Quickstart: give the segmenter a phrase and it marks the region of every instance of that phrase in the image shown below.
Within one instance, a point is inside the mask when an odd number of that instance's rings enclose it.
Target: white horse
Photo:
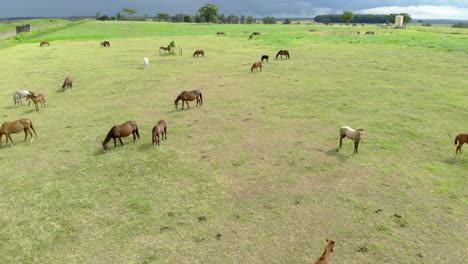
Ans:
[[[32,95],[34,94],[30,91],[18,91],[14,93],[13,100],[15,104],[15,105],[21,103],[22,106],[23,104],[21,99],[26,97],[28,95]]]
[[[149,59],[146,57],[144,57],[143,60],[146,68],[150,67],[149,66]]]
[[[337,150],[338,152],[340,148],[341,150],[342,143],[342,139],[346,137],[353,140],[354,142],[354,153],[358,153],[358,148],[359,142],[361,139],[361,137],[364,133],[362,128],[358,128],[355,130],[347,126],[344,126],[340,128],[340,145]]]

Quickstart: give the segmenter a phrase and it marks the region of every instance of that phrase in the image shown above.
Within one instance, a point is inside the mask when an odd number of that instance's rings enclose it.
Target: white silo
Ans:
[[[403,27],[403,16],[401,15],[397,15],[395,19],[395,27],[399,27],[399,28]]]

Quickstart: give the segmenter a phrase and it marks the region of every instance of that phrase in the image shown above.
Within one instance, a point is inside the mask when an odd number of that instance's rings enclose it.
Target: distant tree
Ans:
[[[246,20],[246,24],[251,24],[255,23],[255,18],[254,20],[253,16],[248,16]]]
[[[145,19],[149,18],[148,17],[147,13],[146,15],[145,13]]]
[[[166,22],[170,20],[170,18],[169,14],[165,13],[160,13],[156,14],[155,20],[158,21],[162,21]]]
[[[116,17],[116,18],[118,21],[122,20],[123,17],[120,12],[117,12]]]
[[[171,17],[171,21],[173,22],[180,23],[178,22],[183,22],[184,20],[184,15],[183,13],[179,13]]]
[[[224,14],[220,14],[217,16],[219,23],[226,23],[226,18]]]
[[[112,16],[111,15],[110,20],[115,21],[116,19],[116,17]]]
[[[354,17],[354,13],[351,11],[344,11],[341,17],[341,21],[345,23],[347,23],[351,22],[351,19],[352,21]]]
[[[282,23],[285,24],[291,24],[291,20],[289,18],[285,19],[286,20]]]
[[[456,28],[468,28],[468,23],[467,23],[460,22],[455,24],[451,27]]]
[[[433,25],[429,23],[424,23],[420,26],[430,27]]]
[[[204,22],[204,18],[198,14],[197,13],[194,17],[194,21],[197,23],[202,23]]]
[[[417,23],[423,23],[423,21],[422,20],[418,20]]]
[[[194,17],[190,15],[184,15],[183,22],[189,23],[193,23],[194,21]]]
[[[263,21],[263,24],[276,24],[276,20],[275,17],[264,17],[262,21]]]
[[[122,11],[126,13],[127,13],[128,16],[134,15],[134,14],[138,13],[135,9],[125,8],[123,8]]]
[[[101,15],[101,13],[100,12],[96,12],[96,14],[95,18],[98,19]]]
[[[239,17],[235,15],[232,15],[232,14],[228,16],[226,20],[227,23],[232,24],[238,24],[239,22]]]
[[[213,22],[217,22],[217,15],[219,11],[219,9],[216,5],[209,3],[200,8],[198,11],[199,12],[201,17],[203,17],[206,22],[208,23]]]
[[[110,17],[106,15],[103,15],[99,17],[98,20],[102,21],[106,21],[110,20]]]
[[[241,15],[240,20],[240,24],[245,24],[246,20],[244,15]]]
[[[394,24],[396,19],[396,17],[397,15],[401,15],[403,16],[403,20],[404,24],[406,24],[410,23],[412,19],[410,15],[406,13],[401,13],[399,14],[391,14],[387,16],[387,22],[390,23]]]

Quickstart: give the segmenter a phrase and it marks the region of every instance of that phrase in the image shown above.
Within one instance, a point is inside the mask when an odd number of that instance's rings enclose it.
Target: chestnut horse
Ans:
[[[217,35],[225,35],[225,32],[217,32]]]
[[[24,119],[26,118],[18,120],[11,122],[4,122],[0,128],[0,146],[1,148],[3,134],[5,134],[6,138],[6,145],[8,145],[8,139],[10,139],[13,145],[13,141],[10,134],[18,133],[22,131],[24,131],[25,135],[25,137],[24,141],[26,141],[28,134],[29,133],[32,142],[34,138],[31,129],[37,137],[37,134],[30,119]]]
[[[196,50],[193,55],[194,58],[196,54],[197,58],[199,55],[202,55],[203,58],[205,53],[203,50]]]
[[[261,61],[262,63],[265,59],[267,63],[269,59],[269,56],[268,55],[264,55],[261,57]]]
[[[71,76],[67,76],[64,81],[62,87],[62,91],[65,91],[66,88],[70,88],[71,89],[73,85],[73,77]]]
[[[189,110],[190,107],[188,101],[191,101],[196,100],[196,108],[198,105],[202,105],[203,103],[202,93],[198,90],[193,90],[191,91],[185,91],[181,92],[179,96],[176,98],[174,103],[177,110],[178,106],[178,103],[181,99],[182,101],[182,111],[184,108],[184,101],[187,105]]]
[[[287,60],[288,59],[290,58],[288,50],[281,50],[277,53],[276,58],[277,60],[278,56],[281,56],[281,60],[283,55],[286,56]]]
[[[40,43],[40,47],[42,47],[44,45],[50,46],[50,45],[48,41],[41,41]]]
[[[168,47],[160,47],[159,51],[160,53],[162,49],[165,53],[166,51],[170,52],[170,48]]]
[[[372,31],[368,31],[364,34],[366,35],[371,34],[376,34]]]
[[[28,100],[31,99],[35,105],[36,111],[39,111],[38,103],[41,103],[41,108],[46,107],[46,102],[43,94],[40,94],[36,96],[33,94],[31,95],[27,95],[26,97]]]
[[[463,144],[466,143],[468,144],[468,133],[460,133],[455,139],[454,145],[459,144],[456,148],[456,154],[460,153],[460,154],[462,153],[461,150]]]
[[[260,35],[260,32],[253,32],[252,35]]]
[[[316,261],[312,262],[312,264],[328,264],[331,253],[332,251],[333,253],[335,241],[333,240],[326,239],[326,245],[323,253],[322,254]]]
[[[255,71],[256,69],[257,72],[259,67],[261,72],[262,70],[262,64],[261,62],[257,62],[253,64],[251,68],[251,72],[253,72],[255,68]]]
[[[167,140],[167,132],[168,122],[164,120],[159,120],[154,126],[152,130],[152,144],[153,146],[160,145],[160,134],[162,140]]]
[[[122,137],[126,137],[132,134],[135,142],[137,135],[139,139],[140,137],[136,121],[128,121],[120,125],[114,125],[109,132],[106,137],[104,141],[102,143],[105,154],[108,150],[108,144],[111,139],[114,139],[114,147],[116,147],[116,138],[118,138],[122,146],[124,145],[121,139]]]

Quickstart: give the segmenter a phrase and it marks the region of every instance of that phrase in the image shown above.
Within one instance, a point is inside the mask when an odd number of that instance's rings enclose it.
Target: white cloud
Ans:
[[[406,13],[410,14],[413,19],[457,19],[468,20],[468,8],[462,8],[453,6],[445,5],[438,6],[430,5],[421,5],[417,6],[389,6],[379,7],[367,9],[358,10],[357,13],[374,14]]]

